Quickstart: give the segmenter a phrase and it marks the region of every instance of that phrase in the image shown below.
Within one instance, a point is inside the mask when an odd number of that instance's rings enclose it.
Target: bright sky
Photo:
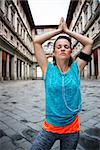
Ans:
[[[66,20],[68,8],[69,6],[70,0],[28,0],[31,11],[35,25],[58,25],[59,23],[60,18],[63,17],[64,17],[65,21]]]

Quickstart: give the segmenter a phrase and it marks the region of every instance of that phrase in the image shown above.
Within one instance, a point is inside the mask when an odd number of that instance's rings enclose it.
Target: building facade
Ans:
[[[92,52],[92,61],[88,63],[88,64],[84,69],[81,76],[84,78],[100,78],[100,1],[98,0],[71,0],[70,4],[66,21],[68,25],[69,29],[75,32],[80,33],[84,35],[93,39],[94,41]],[[73,55],[77,55],[78,54],[81,49],[82,51],[82,45],[74,39],[72,37],[72,43],[74,51],[73,50]]]
[[[0,80],[9,80],[26,79],[33,78],[36,76],[35,67],[36,59],[35,61],[34,52],[32,39],[32,35],[33,37],[35,33],[34,25],[35,27],[34,23],[29,6],[28,1],[26,0],[25,1],[21,0],[0,0]]]

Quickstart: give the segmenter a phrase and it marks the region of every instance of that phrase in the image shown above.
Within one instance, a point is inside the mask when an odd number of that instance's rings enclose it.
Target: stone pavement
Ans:
[[[41,128],[42,123],[44,119],[45,109],[44,110],[45,105],[44,98],[44,90],[43,86],[44,86],[43,80],[29,80],[27,81],[8,81],[0,82],[0,150],[29,150],[32,144],[32,139],[34,140],[35,137],[38,132]],[[81,135],[77,149],[78,150],[100,150],[100,105],[99,100],[100,102],[100,80],[82,80],[81,84],[82,92],[83,105],[82,112],[78,115],[80,116],[81,128]],[[59,141],[56,141],[52,149],[53,150],[59,150]]]

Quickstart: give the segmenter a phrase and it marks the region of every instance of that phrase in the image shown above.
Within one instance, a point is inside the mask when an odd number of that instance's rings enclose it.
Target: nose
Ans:
[[[61,51],[65,51],[65,47],[63,45],[61,48]]]

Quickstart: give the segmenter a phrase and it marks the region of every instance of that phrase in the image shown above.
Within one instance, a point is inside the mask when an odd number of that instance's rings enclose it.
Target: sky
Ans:
[[[70,0],[28,0],[31,11],[35,25],[58,25],[61,17],[64,17],[65,21],[66,20],[68,8],[69,6]]]

